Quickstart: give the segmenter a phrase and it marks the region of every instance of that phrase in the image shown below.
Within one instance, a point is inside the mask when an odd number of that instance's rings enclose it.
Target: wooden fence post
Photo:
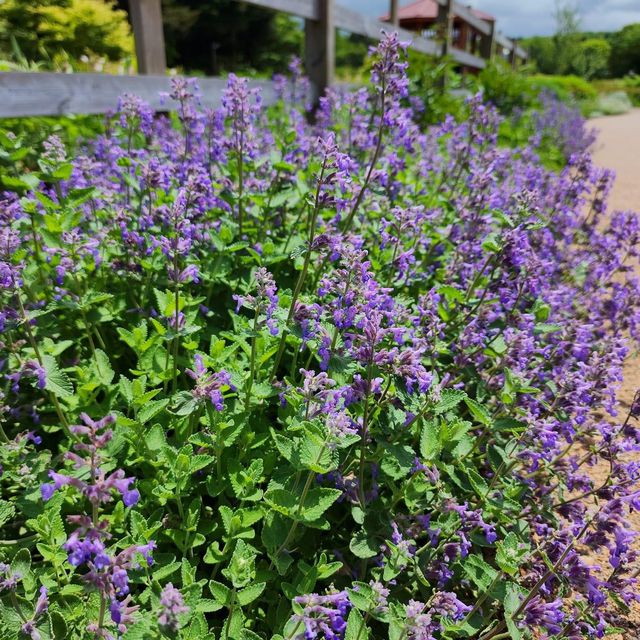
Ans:
[[[390,0],[390,22],[396,29],[399,25],[398,8],[398,0]]]
[[[488,22],[490,29],[489,34],[481,34],[480,39],[480,56],[486,60],[490,61],[493,56],[494,47],[495,31],[495,22]]]
[[[451,47],[452,31],[454,14],[453,13],[453,0],[447,0],[442,4],[438,3],[438,14],[437,19],[438,27],[442,34],[442,55],[445,56],[449,54]]]
[[[153,74],[164,75],[166,71],[166,57],[162,18],[161,0],[129,0],[130,14],[134,35],[138,70],[139,74]]]
[[[305,63],[306,71],[311,83],[312,98],[313,104],[317,105],[319,99],[323,94],[326,88],[333,83],[335,71],[335,31],[333,15],[334,0],[318,0],[317,5],[320,13],[317,20],[305,20]]]

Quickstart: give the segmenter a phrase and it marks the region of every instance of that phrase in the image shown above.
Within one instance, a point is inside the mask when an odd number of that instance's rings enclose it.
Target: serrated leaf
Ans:
[[[154,401],[149,401],[141,408],[136,417],[140,423],[144,424],[150,420],[166,408],[170,401],[170,399],[166,398],[165,399]]]
[[[322,487],[320,488],[315,488],[309,491],[302,510],[301,515],[303,519],[309,522],[315,521],[323,515],[342,494],[342,490]]]
[[[446,389],[441,392],[440,398],[433,408],[434,414],[442,414],[456,407],[463,399],[467,397],[464,391],[452,389]]]
[[[7,523],[15,514],[15,509],[14,505],[4,500],[0,500],[0,527]]]
[[[237,592],[237,600],[241,607],[249,604],[255,600],[261,595],[265,588],[266,584],[265,582],[261,582],[246,587]]]
[[[513,619],[513,615],[517,610],[522,602],[521,597],[522,593],[519,587],[515,583],[509,582],[506,586],[506,591],[505,598],[503,603],[505,611],[505,619],[509,633],[510,633],[513,640],[520,640],[522,637],[522,632]]]
[[[411,472],[415,459],[415,452],[407,445],[393,444],[385,445],[385,452],[382,458],[380,468],[384,473],[395,480],[405,477]]]
[[[476,554],[472,554],[466,557],[462,565],[463,571],[472,582],[483,592],[487,591],[498,575],[498,571],[490,565],[480,556]]]
[[[57,363],[53,357],[45,354],[42,358],[42,363],[46,373],[46,379],[45,388],[59,398],[65,398],[73,395],[73,386],[69,378],[64,372],[60,370]]]
[[[482,405],[475,400],[465,396],[464,401],[473,417],[475,418],[477,422],[486,426],[490,426],[492,423],[492,418],[490,413],[487,408]]]
[[[163,429],[160,424],[155,424],[150,428],[145,437],[145,443],[149,450],[154,451],[158,451],[163,448],[166,444],[166,437]]]
[[[10,565],[12,575],[22,578],[26,576],[29,573],[31,565],[31,556],[29,550],[25,548],[21,548],[13,558]]]
[[[360,613],[357,608],[353,608],[350,612],[347,621],[347,626],[345,631],[344,640],[366,640],[369,636],[369,629],[364,622],[364,618]]]
[[[420,452],[423,459],[427,461],[434,461],[439,458],[442,448],[440,441],[439,427],[435,420],[430,420],[424,422],[420,440]]]
[[[297,511],[299,500],[297,496],[290,492],[284,489],[273,489],[265,492],[263,499],[271,508],[280,513],[287,516],[292,516]]]
[[[349,546],[352,553],[358,558],[365,559],[373,557],[377,555],[379,551],[380,545],[376,543],[373,539],[367,536],[366,532],[361,531],[352,537]]]
[[[96,368],[96,372],[101,383],[106,386],[110,385],[114,378],[115,374],[110,362],[109,358],[105,352],[100,349],[96,349],[95,352]]]

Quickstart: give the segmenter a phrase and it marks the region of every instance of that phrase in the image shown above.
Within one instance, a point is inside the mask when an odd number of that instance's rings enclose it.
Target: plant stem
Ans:
[[[285,539],[274,555],[275,558],[278,558],[280,554],[286,547],[291,540],[295,532],[300,521],[299,516],[304,506],[307,496],[316,473],[313,471],[309,471],[292,524]],[[319,463],[325,450],[327,445],[325,443],[317,456],[314,467]],[[274,560],[272,560],[269,568],[273,567]]]
[[[16,288],[15,290],[23,323],[25,327],[30,344],[34,351],[37,360],[40,366],[44,368],[43,360],[31,329],[30,322],[25,309],[18,289]],[[68,431],[69,424],[60,406],[58,399],[54,394],[50,392],[49,395],[58,416],[58,417],[65,428]],[[77,441],[77,436],[71,434],[76,439]]]
[[[250,368],[245,395],[245,412],[249,411],[252,387],[253,385],[255,373],[255,365],[257,350],[258,313],[256,312],[254,318],[250,362]]]
[[[344,234],[349,232],[358,209],[362,201],[369,184],[372,174],[382,149],[383,136],[384,132],[385,104],[386,92],[384,85],[381,92],[381,109],[376,146],[363,184],[359,192],[355,202],[345,222],[345,225],[343,230]]]
[[[286,337],[287,329],[294,315],[296,303],[302,289],[308,270],[311,257],[313,240],[315,239],[316,224],[320,208],[320,191],[323,183],[327,160],[325,156],[321,169],[317,184],[313,209],[309,225],[308,236],[308,244],[302,269],[297,280],[292,297],[287,317],[286,324],[283,330],[271,375],[272,380],[276,377],[277,372],[286,344]]]

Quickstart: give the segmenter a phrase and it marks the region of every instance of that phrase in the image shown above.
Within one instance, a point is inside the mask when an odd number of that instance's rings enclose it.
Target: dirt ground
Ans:
[[[597,118],[589,121],[589,125],[598,131],[598,138],[595,144],[593,155],[596,165],[613,169],[616,173],[616,178],[609,201],[609,211],[624,210],[634,210],[640,212],[640,109],[635,109],[627,114]],[[627,358],[624,374],[624,381],[619,393],[620,415],[625,416],[636,391],[640,387],[640,354],[632,351]],[[629,618],[629,629],[627,634],[609,636],[610,640],[640,640],[640,606],[635,606]],[[596,468],[591,471],[597,486],[605,476],[606,470]],[[633,524],[636,531],[640,532],[640,514],[634,513]],[[598,557],[604,568],[608,564],[605,557]]]

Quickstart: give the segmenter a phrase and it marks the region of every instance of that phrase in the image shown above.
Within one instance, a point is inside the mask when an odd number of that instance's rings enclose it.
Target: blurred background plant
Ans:
[[[113,2],[98,0],[4,0],[0,5],[0,53],[6,71],[15,65],[20,68],[62,71],[127,71],[133,61],[134,43],[126,12],[116,7]]]

